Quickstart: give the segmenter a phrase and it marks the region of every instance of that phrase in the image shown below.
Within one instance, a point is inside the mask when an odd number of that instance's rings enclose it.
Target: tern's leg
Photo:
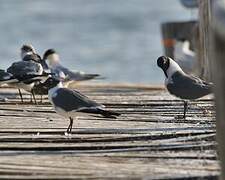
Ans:
[[[71,133],[73,124],[73,118],[70,117],[69,120],[70,118],[70,123],[67,129],[67,132],[68,134]]]
[[[42,95],[40,95],[41,100],[40,101],[42,104]]]
[[[33,91],[32,89],[31,92],[31,93],[33,97],[35,104],[37,104],[37,103],[34,92]]]
[[[18,89],[18,90],[20,97],[22,103],[23,103],[23,99],[22,94],[20,89]]]
[[[33,100],[32,95],[33,94],[30,94],[30,100],[31,104],[33,101],[32,98]]]
[[[187,118],[186,117],[186,113],[188,109],[188,102],[186,101],[184,101],[184,110],[183,119]]]

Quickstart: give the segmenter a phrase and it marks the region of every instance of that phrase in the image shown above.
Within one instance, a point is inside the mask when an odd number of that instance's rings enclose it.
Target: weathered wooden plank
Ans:
[[[153,159],[149,159],[137,158],[133,161],[128,158],[117,157],[84,157],[86,156],[79,157],[72,155],[66,157],[63,155],[54,156],[56,155],[43,155],[40,157],[32,157],[32,155],[28,155],[24,156],[19,156],[15,157],[14,161],[9,161],[4,156],[0,161],[3,170],[8,169],[8,176],[10,173],[13,178],[12,172],[19,172],[24,173],[23,177],[30,177],[32,172],[37,177],[43,175],[48,178],[60,176],[59,177],[65,176],[63,177],[65,178],[78,175],[78,177],[82,177],[82,173],[84,177],[103,178],[126,178],[124,177],[141,178],[154,177],[163,178],[167,177],[169,171],[172,177],[190,177],[190,173],[194,176],[209,176],[216,175],[216,171],[218,174],[218,166],[215,161],[209,160],[193,160],[193,161],[181,159],[176,160],[176,164],[172,159],[162,159],[159,161]],[[53,163],[52,159],[54,158],[55,162],[61,162],[58,164]],[[61,160],[63,157],[64,161],[62,163]],[[198,165],[198,167],[192,165],[194,164]],[[29,166],[32,162],[33,166]],[[125,173],[128,176],[124,176]],[[97,164],[94,162],[98,162]],[[89,165],[87,168],[87,164]]]
[[[183,105],[181,101],[169,95],[163,90],[159,89],[155,89],[128,87],[111,87],[112,89],[100,86],[85,87],[79,86],[80,90],[86,94],[91,98],[105,104],[107,108],[123,113],[118,119],[108,119],[97,117],[89,117],[85,115],[78,118],[75,122],[72,135],[66,136],[64,132],[68,125],[68,120],[56,114],[47,100],[46,95],[43,104],[37,105],[29,103],[21,104],[16,90],[10,89],[10,93],[4,93],[4,89],[0,89],[0,93],[9,96],[9,100],[5,102],[0,102],[0,179],[70,179],[91,178],[95,179],[118,178],[152,178],[156,179],[165,178],[204,177],[216,177],[219,172],[219,168],[217,160],[215,137],[215,120],[214,105],[210,96],[190,103],[190,106],[187,119],[177,119],[173,117],[183,113]],[[24,96],[29,102],[29,94]]]

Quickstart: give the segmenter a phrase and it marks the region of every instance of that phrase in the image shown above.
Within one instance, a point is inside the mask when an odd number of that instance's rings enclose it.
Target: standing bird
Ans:
[[[119,113],[111,111],[105,110],[103,105],[99,104],[94,101],[91,100],[77,91],[68,89],[69,88],[64,88],[62,84],[58,79],[50,77],[45,83],[46,83],[49,88],[48,95],[48,97],[51,103],[54,107],[56,112],[61,115],[70,119],[70,123],[67,129],[67,133],[71,133],[73,124],[73,117],[75,117],[79,114],[83,113],[92,115],[99,114],[107,118],[115,118],[120,115]]]
[[[42,63],[43,68],[44,67],[48,67],[46,63],[46,61],[48,61],[49,67],[52,73],[54,73],[57,78],[61,78],[60,79],[63,83],[68,84],[73,81],[82,81],[94,79],[100,76],[99,74],[87,74],[83,72],[79,71],[72,71],[65,67],[60,64],[60,59],[58,53],[53,49],[49,49],[46,51],[45,52],[43,56]]]
[[[212,89],[213,85],[212,83],[208,83],[204,81],[199,78],[186,74],[175,61],[170,58],[165,56],[162,56],[157,59],[157,64],[163,71],[165,75],[165,85],[170,93],[171,94],[182,99],[184,102],[184,112],[183,117],[185,120],[186,114],[186,112],[188,108],[188,104],[187,100],[192,100],[200,98],[211,93],[212,93]]]
[[[33,96],[35,102],[36,104],[35,94],[34,96],[33,88],[36,83],[47,79],[48,74],[44,73],[43,72],[43,68],[41,64],[40,65],[41,60],[40,56],[36,53],[32,45],[23,45],[21,49],[21,55],[22,61],[14,62],[7,70],[8,73],[13,74],[11,75],[19,81],[15,83],[9,83],[12,85],[18,88],[21,99],[22,103],[23,102],[23,98],[20,89],[24,89],[26,91],[30,92]]]

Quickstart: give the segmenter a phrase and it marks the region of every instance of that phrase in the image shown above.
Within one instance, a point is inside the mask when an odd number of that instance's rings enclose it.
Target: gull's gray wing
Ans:
[[[77,111],[83,109],[87,109],[101,107],[102,105],[95,102],[91,100],[87,97],[77,91],[75,91],[65,88],[59,88],[56,92],[56,94],[53,94],[52,101],[55,106],[60,108],[68,112],[69,111]]]
[[[33,62],[29,61],[20,61],[13,63],[7,70],[7,72],[12,74],[13,76],[17,78],[18,77],[22,77],[28,75],[38,75],[42,74],[43,69],[41,65],[38,63]]]
[[[0,69],[0,81],[2,81],[7,80],[12,78],[13,76],[11,73],[5,72],[5,70]]]
[[[183,99],[196,99],[211,93],[212,91],[212,87],[213,85],[204,81],[199,78],[185,74],[178,72],[177,72],[170,78],[172,78],[172,82],[167,85],[167,88],[170,93]]]
[[[14,76],[10,73],[9,73],[4,70],[1,70],[0,68],[0,84],[9,83],[18,82],[18,80],[14,78]]]
[[[72,80],[77,81],[81,81],[93,79],[99,76],[99,74],[88,74],[78,71],[74,72],[63,66],[59,64],[60,65],[55,66],[52,70],[52,72],[56,73],[60,78],[60,73],[65,75],[65,81],[69,80],[68,81]]]

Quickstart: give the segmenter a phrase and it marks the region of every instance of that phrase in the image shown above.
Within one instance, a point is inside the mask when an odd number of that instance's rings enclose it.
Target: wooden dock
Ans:
[[[158,87],[124,86],[106,86],[96,85],[87,86],[78,86],[78,90],[95,100],[106,105],[107,108],[120,112],[123,115],[117,119],[107,119],[103,118],[82,116],[74,124],[73,134],[65,137],[64,133],[68,125],[69,121],[54,112],[46,97],[43,104],[38,105],[34,105],[30,103],[21,104],[16,90],[12,89],[0,89],[0,95],[9,97],[6,102],[0,102],[0,179],[108,179],[186,179],[217,179],[220,170],[217,156],[215,136],[216,132],[214,107],[212,97],[206,97],[200,100],[191,102],[189,108],[187,120],[177,119],[173,117],[183,113],[183,103],[170,95],[163,89]],[[29,95],[25,101],[29,101]]]

